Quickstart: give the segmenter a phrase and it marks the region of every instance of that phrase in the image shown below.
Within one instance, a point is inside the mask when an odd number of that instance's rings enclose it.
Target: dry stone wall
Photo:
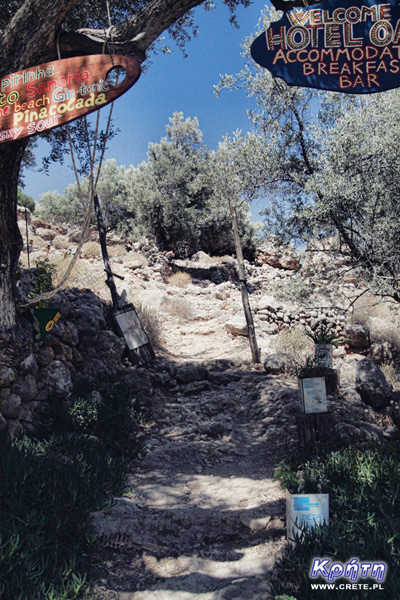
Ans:
[[[125,368],[127,374],[133,368],[123,365],[122,359],[126,343],[110,329],[111,324],[107,305],[92,292],[73,289],[55,294],[49,306],[61,312],[62,317],[42,342],[36,343],[26,349],[26,355],[15,366],[0,369],[0,431],[7,430],[12,437],[22,431],[35,431],[40,423],[49,418],[61,400],[66,399],[72,390],[74,383],[83,378],[97,380],[106,374],[113,375]]]

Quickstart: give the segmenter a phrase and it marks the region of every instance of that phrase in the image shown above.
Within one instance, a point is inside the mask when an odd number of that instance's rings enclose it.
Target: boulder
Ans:
[[[8,419],[18,418],[20,413],[21,399],[18,395],[14,394],[9,394],[11,395],[7,398],[0,400],[0,411],[3,416]]]
[[[388,341],[379,341],[373,343],[370,348],[369,352],[369,356],[374,359],[375,362],[380,365],[384,363],[390,363],[393,359],[393,354],[392,349]]]
[[[196,262],[203,262],[208,263],[211,261],[211,257],[206,253],[203,251],[198,251],[198,252],[191,256],[191,261]]]
[[[372,358],[365,358],[358,362],[356,369],[356,389],[365,403],[376,409],[380,409],[388,406],[393,397],[393,393],[392,388],[386,380],[385,376],[380,368]]]
[[[28,402],[34,399],[36,395],[37,391],[37,386],[35,377],[31,374],[27,375],[19,378],[13,386],[12,392],[17,395],[21,398],[23,402]]]
[[[51,241],[57,236],[56,232],[50,229],[40,228],[36,228],[35,234],[43,239],[43,240],[47,241]]]
[[[225,322],[225,327],[228,333],[235,335],[240,335],[247,336],[248,334],[246,319],[243,315],[238,314]]]
[[[344,336],[348,343],[352,348],[363,349],[367,349],[371,344],[370,335],[370,331],[367,325],[359,323],[352,323],[345,326]]]
[[[263,242],[258,249],[256,257],[256,264],[259,265],[268,264],[273,267],[276,268],[288,270],[296,270],[300,265],[300,255],[292,245],[288,244],[284,245],[276,240],[271,235],[270,239],[263,241]]]
[[[125,262],[125,267],[130,269],[132,270],[141,269],[143,266],[143,262],[139,260],[133,260],[131,261]]]
[[[116,334],[109,330],[104,330],[99,333],[97,340],[97,354],[106,362],[110,362],[117,366],[121,361],[126,345],[125,340],[117,336]]]
[[[9,385],[15,381],[16,377],[16,373],[14,369],[10,367],[5,367],[1,369],[0,370],[0,387],[5,387]]]
[[[74,321],[76,327],[79,333],[80,342],[90,343],[90,341],[95,339],[99,331],[105,327],[105,322],[103,312],[100,307],[91,305],[81,305],[75,310]]]
[[[265,371],[269,374],[277,374],[285,372],[286,367],[288,363],[288,354],[280,352],[267,357],[264,362],[264,367]]]
[[[68,369],[62,361],[54,360],[45,367],[46,368],[41,369],[40,379],[51,392],[50,396],[53,396],[57,398],[65,398],[72,390],[73,386],[70,373]]]
[[[49,308],[53,308],[57,310],[61,313],[62,317],[65,318],[70,314],[72,307],[71,301],[68,298],[65,292],[59,291],[51,298],[49,304]]]
[[[257,310],[260,311],[266,310],[271,312],[274,313],[278,311],[283,307],[282,303],[272,296],[268,295],[262,295],[258,301]]]
[[[205,367],[197,365],[187,365],[179,368],[176,374],[176,379],[180,382],[187,383],[195,381],[200,381],[207,380],[208,376],[208,371]]]
[[[38,369],[38,365],[34,355],[35,354],[31,353],[20,363],[18,367],[18,371],[23,375],[35,373]]]

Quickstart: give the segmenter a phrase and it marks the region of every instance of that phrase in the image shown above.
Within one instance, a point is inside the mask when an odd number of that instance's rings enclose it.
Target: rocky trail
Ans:
[[[204,600],[266,600],[274,565],[286,543],[284,521],[285,499],[279,484],[272,481],[274,465],[294,449],[296,442],[295,417],[297,393],[293,382],[267,376],[265,372],[249,367],[238,367],[229,360],[218,360],[205,364],[184,363],[178,366],[160,360],[156,367],[153,414],[154,421],[146,427],[146,436],[141,454],[134,462],[126,494],[111,507],[93,515],[93,526],[107,547],[108,561],[95,591],[95,600],[193,600],[200,597]]]

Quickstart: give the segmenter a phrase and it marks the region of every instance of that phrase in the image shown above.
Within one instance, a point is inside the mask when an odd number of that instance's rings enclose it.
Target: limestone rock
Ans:
[[[37,362],[33,353],[31,353],[19,364],[18,369],[19,372],[24,375],[34,373],[38,370],[38,366]]]
[[[202,251],[200,251],[192,255],[191,260],[194,262],[203,262],[208,263],[211,261],[211,257],[206,253]]]
[[[286,367],[288,363],[288,355],[285,353],[277,353],[267,357],[264,362],[264,368],[267,373],[272,374],[277,374],[285,372]]]
[[[135,270],[140,269],[144,266],[143,265],[142,261],[138,260],[133,260],[131,261],[125,262],[125,267],[130,268],[128,269]]]
[[[0,402],[0,411],[4,418],[13,419],[18,418],[20,413],[21,399],[18,395],[14,394],[10,394],[9,398],[2,399]]]
[[[272,296],[264,294],[260,298],[257,305],[257,310],[260,311],[267,310],[273,313],[278,311],[283,307],[282,303]]]
[[[268,264],[275,268],[290,270],[296,270],[300,264],[300,255],[291,244],[284,245],[276,240],[271,236],[268,240],[264,241],[258,250],[256,258],[256,264],[261,265]]]
[[[393,396],[392,388],[386,380],[385,376],[380,368],[372,358],[365,358],[358,362],[356,369],[356,389],[365,403],[377,409],[383,408],[388,406]]]
[[[44,240],[47,241],[52,241],[57,236],[56,232],[50,229],[40,228],[36,228],[35,234],[40,237]]]
[[[225,327],[228,333],[235,335],[241,335],[246,336],[248,335],[247,324],[244,316],[239,314],[238,314],[225,322]]]
[[[376,363],[380,365],[384,363],[390,363],[393,359],[393,353],[389,342],[385,341],[375,342],[370,346],[369,355]]]
[[[0,387],[4,387],[9,385],[15,381],[16,377],[16,373],[14,369],[10,367],[7,367],[0,369]]]
[[[35,377],[31,374],[19,378],[12,388],[13,393],[20,397],[23,402],[28,402],[34,399],[36,395],[37,391],[37,386]]]
[[[40,378],[43,383],[49,388],[55,397],[66,397],[69,392],[71,391],[73,386],[70,373],[69,371],[62,361],[54,360],[45,367],[46,368],[41,369]]]
[[[346,325],[344,335],[348,340],[349,345],[353,348],[361,349],[365,349],[369,347],[371,343],[370,336],[370,331],[367,325],[359,323],[353,323]]]

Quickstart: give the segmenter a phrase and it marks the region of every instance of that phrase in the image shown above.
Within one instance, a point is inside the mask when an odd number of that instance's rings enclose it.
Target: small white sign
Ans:
[[[306,414],[326,412],[328,411],[327,404],[325,378],[323,377],[317,377],[315,378],[307,378],[298,380],[299,397],[303,410]]]
[[[323,368],[332,368],[333,360],[333,355],[332,344],[315,344],[315,366]]]
[[[301,536],[303,528],[311,529],[321,525],[329,525],[329,494],[291,494],[287,491],[286,496],[286,512],[287,538],[293,545],[295,542],[295,536]]]

